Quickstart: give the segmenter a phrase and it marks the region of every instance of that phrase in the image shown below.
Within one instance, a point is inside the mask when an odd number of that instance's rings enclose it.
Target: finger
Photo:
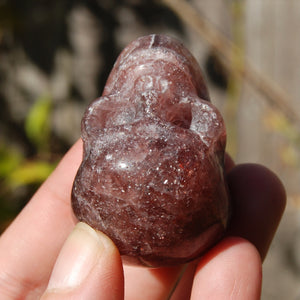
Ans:
[[[153,269],[141,267],[129,266],[124,266],[125,282],[125,300],[137,300],[141,299],[141,295],[143,300],[154,300],[169,299],[176,285],[180,281],[181,276],[185,269],[185,266],[182,265],[180,266],[159,268]]]
[[[229,173],[233,168],[235,165],[234,161],[233,160],[229,154],[227,153],[225,153],[224,165],[225,173]]]
[[[282,216],[286,203],[286,197],[285,190],[280,180],[273,172],[262,166],[254,164],[244,164],[234,167],[228,175],[228,184],[233,206],[233,214],[228,233],[228,235],[234,235],[242,237],[248,240],[254,244],[261,255],[262,259],[264,259]]]
[[[76,172],[81,160],[82,154],[82,144],[79,140],[65,156],[55,170],[40,188],[27,205],[7,230],[2,235],[0,241],[0,295],[7,295],[8,299],[30,298],[38,298],[45,288],[55,261],[62,245],[75,224],[73,218],[70,203],[70,198],[72,183]]]
[[[182,277],[170,299],[171,300],[189,300],[191,296],[191,292],[194,278],[196,269],[197,267],[197,261],[189,263]]]
[[[41,299],[45,300],[82,299],[99,299],[104,300],[119,299],[123,299],[124,291],[124,285],[122,264],[120,256],[116,247],[110,239],[102,233],[94,230],[89,226],[83,223],[78,223],[75,228],[66,241],[60,253],[56,262],[46,291]]]
[[[192,289],[191,300],[208,299],[216,299],[251,300],[260,299],[261,289],[261,281],[262,275],[260,255],[256,249],[251,243],[244,239],[231,237],[225,239],[205,255],[199,263],[196,271]]]

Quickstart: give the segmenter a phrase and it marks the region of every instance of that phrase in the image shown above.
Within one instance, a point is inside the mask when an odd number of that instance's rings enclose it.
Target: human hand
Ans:
[[[125,299],[173,299],[259,299],[261,288],[261,263],[267,252],[285,207],[285,191],[279,179],[270,171],[260,165],[248,164],[235,166],[231,160],[227,159],[228,182],[234,210],[230,227],[227,236],[200,259],[184,266],[151,269],[128,266],[123,266],[117,249],[110,239],[103,234],[82,223],[76,224],[70,204],[70,195],[73,180],[82,158],[82,144],[79,140],[66,155],[56,169],[40,188],[16,219],[2,235],[0,241],[0,291],[1,299],[61,299],[123,299],[125,286]]]

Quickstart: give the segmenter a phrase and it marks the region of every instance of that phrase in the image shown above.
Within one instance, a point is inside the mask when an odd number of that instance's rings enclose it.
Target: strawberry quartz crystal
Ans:
[[[194,57],[180,42],[164,35],[151,35],[137,39],[124,49],[117,60],[109,77],[102,96],[89,105],[82,120],[82,138],[84,142],[84,157],[75,179],[72,192],[72,204],[75,215],[80,220],[105,233],[114,241],[125,261],[130,263],[154,267],[183,263],[197,258],[221,238],[227,226],[230,213],[230,207],[224,175],[224,153],[226,134],[223,120],[219,112],[210,102],[208,92],[200,69]]]

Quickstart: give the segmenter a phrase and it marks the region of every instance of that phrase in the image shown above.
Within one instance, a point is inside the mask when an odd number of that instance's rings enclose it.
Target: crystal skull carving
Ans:
[[[184,263],[197,258],[213,245],[223,236],[229,221],[230,205],[224,178],[224,152],[226,140],[226,133],[223,119],[217,109],[211,104],[208,93],[200,68],[192,54],[178,41],[165,35],[149,35],[135,40],[124,49],[117,60],[109,76],[102,96],[89,105],[82,120],[82,138],[84,143],[83,160],[74,181],[72,193],[72,207],[77,218],[109,236],[117,246],[124,260],[129,263],[154,267]]]

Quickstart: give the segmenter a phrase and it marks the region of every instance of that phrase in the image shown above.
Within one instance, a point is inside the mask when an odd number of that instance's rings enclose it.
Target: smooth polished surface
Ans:
[[[223,119],[215,107],[210,103],[207,89],[197,62],[187,49],[178,41],[166,36],[158,35],[151,35],[137,39],[125,48],[119,57],[109,77],[102,96],[94,101],[87,109],[82,121],[82,136],[84,143],[84,157],[74,182],[72,194],[72,207],[78,219],[105,233],[114,241],[125,260],[132,263],[155,267],[187,262],[199,256],[221,238],[228,224],[230,213],[230,207],[224,175],[224,152],[226,140],[226,133]]]

